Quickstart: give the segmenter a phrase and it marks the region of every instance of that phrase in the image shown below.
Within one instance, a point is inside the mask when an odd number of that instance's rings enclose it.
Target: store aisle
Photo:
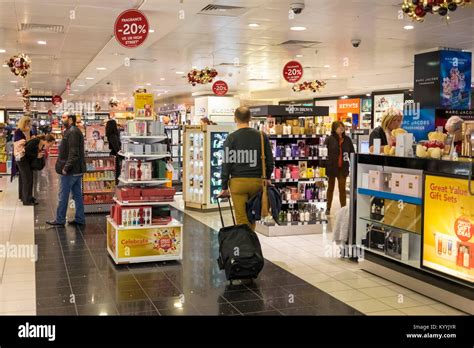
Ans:
[[[56,203],[57,177],[50,168],[50,176],[40,176],[37,196],[43,204],[36,207],[35,216],[38,220],[35,230],[36,241],[39,247],[39,258],[36,269],[36,302],[38,315],[139,315],[243,315],[281,315],[296,314],[319,315],[360,315],[361,313],[271,262],[267,262],[258,280],[253,284],[228,286],[223,273],[217,268],[217,232],[189,215],[174,210],[174,217],[184,222],[184,259],[182,263],[175,262],[115,266],[106,252],[105,215],[88,215],[88,225],[82,228],[68,227],[63,229],[46,228],[44,221],[52,216]]]
[[[336,199],[333,204],[333,213],[329,220],[326,230],[323,234],[281,237],[267,237],[259,234],[264,256],[269,261],[337,299],[367,315],[466,315],[464,313],[377,276],[371,274],[362,270],[357,263],[339,257],[337,249],[332,241],[332,225],[335,220],[335,215],[340,208],[340,203]],[[188,211],[186,213],[205,224],[214,229],[219,229],[221,224],[218,212],[204,213]],[[226,224],[231,224],[231,216],[229,211],[224,211],[224,219]],[[174,205],[178,209],[184,210],[184,203],[180,197]]]
[[[0,259],[0,315],[36,315],[35,292],[35,263],[34,232],[33,228],[34,224],[34,216],[32,207],[25,207],[18,201],[18,185],[17,181],[11,182],[9,176],[4,176],[0,178],[0,188],[3,192],[0,193],[0,214],[1,218],[0,229],[0,244],[1,248]]]

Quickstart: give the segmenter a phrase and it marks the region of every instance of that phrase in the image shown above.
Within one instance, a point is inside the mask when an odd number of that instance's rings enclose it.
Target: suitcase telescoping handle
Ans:
[[[234,225],[236,225],[236,221],[234,215],[233,209],[231,201],[231,200],[230,196],[229,198],[217,198],[217,202],[220,216],[222,225],[222,227],[225,227],[224,221],[222,213],[221,205],[220,204],[220,200],[223,199],[227,199],[229,203],[231,213]]]

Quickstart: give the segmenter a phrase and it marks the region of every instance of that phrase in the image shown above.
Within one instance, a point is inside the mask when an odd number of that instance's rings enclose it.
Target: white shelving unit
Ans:
[[[116,264],[122,264],[163,261],[182,260],[183,254],[183,226],[179,221],[172,219],[168,224],[162,225],[158,224],[152,225],[120,226],[112,217],[107,216],[107,249],[109,254]],[[149,187],[162,185],[170,182],[170,179],[135,180],[131,180],[122,177],[118,178],[122,186],[138,187],[143,186]],[[121,211],[121,209],[148,206],[146,207],[169,206],[172,202],[135,202],[121,201],[114,196],[115,205],[114,209]],[[168,139],[166,136],[160,135],[155,136],[124,136],[122,139],[139,143],[143,143],[150,144],[162,142]],[[128,160],[153,160],[162,159],[170,157],[169,153],[149,155],[136,155],[132,153],[122,154]]]

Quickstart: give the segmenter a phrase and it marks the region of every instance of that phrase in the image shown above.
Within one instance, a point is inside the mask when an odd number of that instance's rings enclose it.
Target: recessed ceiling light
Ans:
[[[161,81],[164,81],[166,79],[164,78],[160,78]]]
[[[341,99],[348,99],[348,97],[346,94],[345,96],[341,96]]]
[[[250,27],[257,27],[261,26],[257,23],[251,23],[247,25]]]
[[[176,75],[177,74],[181,75],[185,73],[181,71],[176,71]]]
[[[0,49],[0,53],[4,53],[7,51],[4,49]]]
[[[36,42],[38,43],[37,44],[41,45],[45,45],[48,43],[45,41],[41,40]]]
[[[367,93],[366,96],[370,97],[372,95],[369,93]]]
[[[151,83],[146,83],[147,86],[151,86]]]
[[[107,70],[107,68],[105,67],[98,67],[95,69],[99,70],[104,71],[102,70]]]
[[[75,92],[79,92],[79,90],[75,89],[71,91]]]
[[[82,84],[79,84],[78,87],[84,87],[86,85]]]
[[[413,30],[414,28],[414,26],[412,25],[405,25],[403,28],[403,29],[408,30]]]
[[[332,75],[332,78],[337,78],[337,75]]]
[[[86,80],[93,80],[96,78],[92,77],[86,77]]]
[[[293,26],[295,27],[290,27],[290,30],[295,31],[303,31],[307,29],[306,27],[300,26]]]
[[[5,68],[9,66],[7,64],[3,64],[3,65],[1,66]]]
[[[154,29],[151,29],[147,32],[152,33],[156,32],[155,31]]]
[[[324,68],[330,68],[330,65],[324,65]]]
[[[304,56],[302,54],[298,54],[297,53],[296,58],[301,58]]]
[[[12,80],[12,81],[9,82],[13,83],[18,83],[18,81]]]
[[[245,85],[245,83],[241,82],[240,85]]]

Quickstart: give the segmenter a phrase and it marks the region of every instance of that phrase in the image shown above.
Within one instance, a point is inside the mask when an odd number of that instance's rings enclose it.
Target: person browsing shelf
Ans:
[[[400,128],[403,120],[403,115],[401,111],[397,109],[389,108],[383,115],[382,119],[381,126],[376,127],[371,133],[369,139],[370,152],[373,152],[374,139],[381,139],[381,146],[392,145],[396,139],[392,135],[392,131],[396,129]]]

